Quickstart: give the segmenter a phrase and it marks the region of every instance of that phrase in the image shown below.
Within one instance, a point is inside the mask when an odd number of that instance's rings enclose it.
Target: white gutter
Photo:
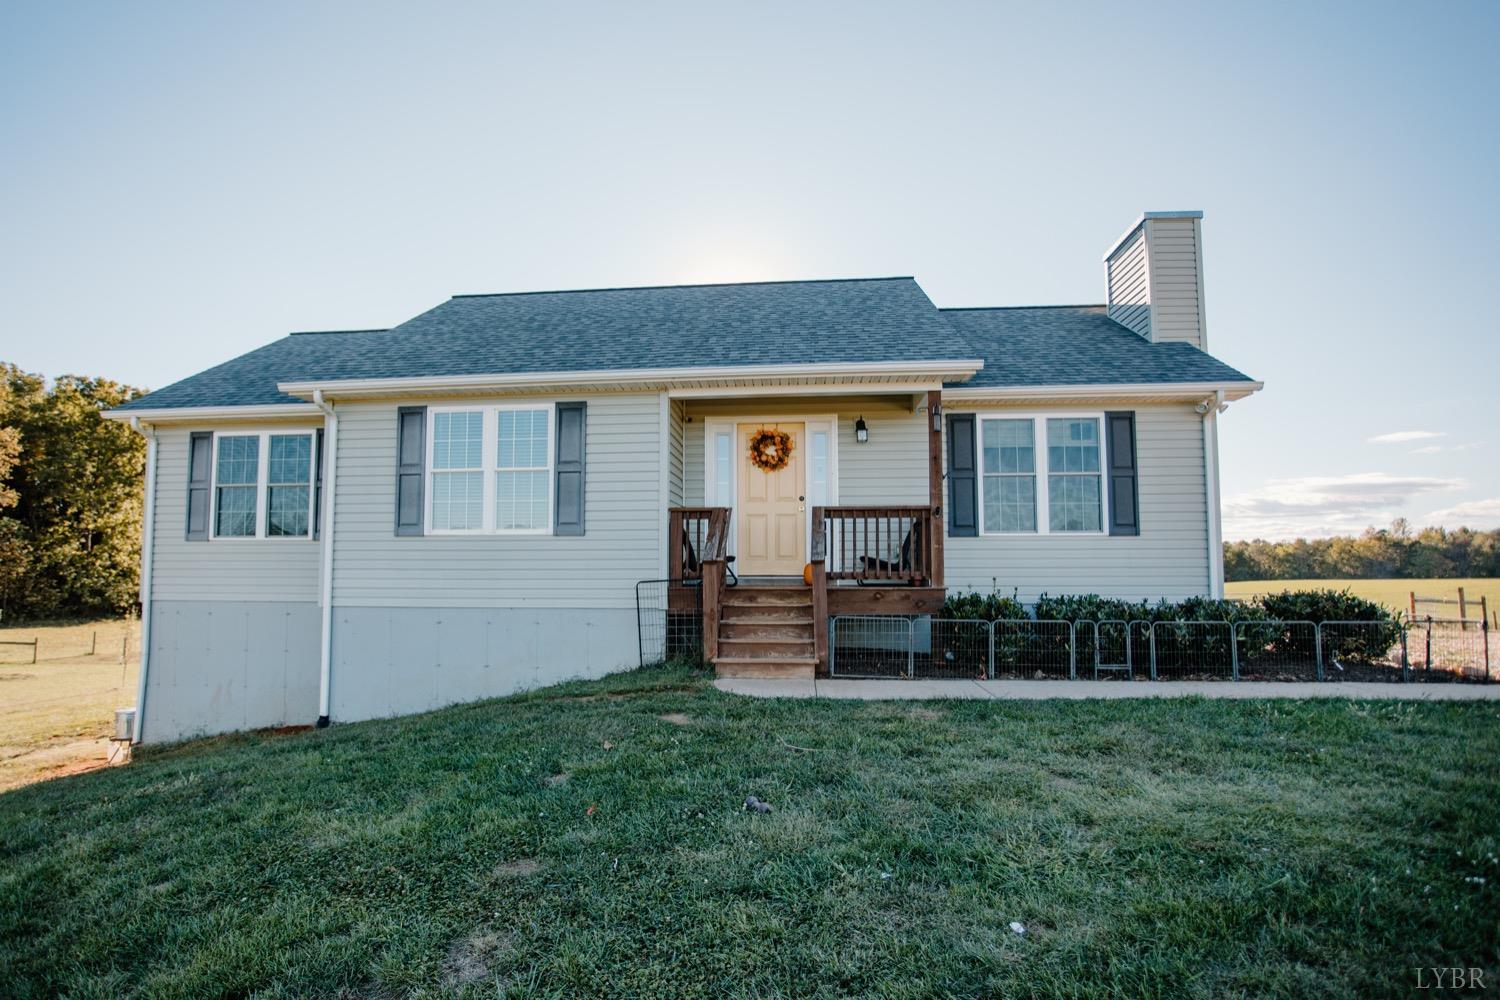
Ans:
[[[1208,507],[1209,583],[1210,596],[1216,599],[1224,598],[1224,565],[1221,518],[1220,475],[1217,439],[1217,416],[1227,405],[1224,392],[1219,389],[1211,399],[1205,400],[1207,410],[1203,417],[1206,498]]]
[[[945,388],[943,392],[945,400],[1065,399],[1083,397],[1122,398],[1136,396],[1160,398],[1198,398],[1210,394],[1223,394],[1224,400],[1233,401],[1245,398],[1265,387],[1263,382],[1229,381],[1225,382],[1164,382],[1148,383],[982,387],[964,386]]]
[[[705,381],[717,379],[852,377],[873,377],[971,376],[984,367],[981,359],[956,360],[789,364],[638,369],[624,369],[358,379],[288,382],[278,383],[278,390],[286,394],[307,397],[321,390],[325,395],[386,392],[540,388],[555,385],[606,385]]]
[[[200,422],[205,420],[264,419],[303,417],[318,417],[321,412],[319,407],[312,403],[287,403],[240,406],[217,406],[112,410],[103,411],[102,416],[107,419],[123,421],[148,421],[154,424],[178,422]]]
[[[314,404],[325,414],[324,469],[323,474],[321,579],[320,586],[321,620],[319,713],[317,724],[318,728],[326,727],[330,720],[332,655],[332,594],[337,458],[338,417],[333,405],[325,402],[320,391],[314,393]]]
[[[136,708],[131,742],[138,745],[142,740],[151,645],[151,597],[153,577],[154,521],[158,443],[155,428],[143,424],[138,416],[130,419],[131,428],[146,437],[147,445],[142,540],[142,561],[139,593],[141,605],[140,659]]]

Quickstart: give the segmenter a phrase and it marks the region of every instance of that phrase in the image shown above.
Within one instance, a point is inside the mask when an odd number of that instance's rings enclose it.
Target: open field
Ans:
[[[0,978],[9,996],[449,996],[493,997],[1410,996],[1417,967],[1475,966],[1500,976],[1500,708],[1493,704],[1317,701],[852,702],[747,699],[714,691],[700,671],[660,667],[419,716],[288,734],[246,734],[148,751],[130,764],[0,794]],[[764,815],[742,808],[751,793],[774,807]]]
[[[114,710],[135,704],[139,657],[139,623],[110,620],[59,625],[0,628],[0,640],[40,640],[37,664],[31,664],[31,647],[0,645],[0,790],[39,780],[107,765],[116,748],[107,740],[112,731]],[[121,663],[122,643],[128,638],[127,662]]]
[[[1420,596],[1457,599],[1457,587],[1464,586],[1467,598],[1475,604],[1469,616],[1478,619],[1478,597],[1487,596],[1489,609],[1500,610],[1500,578],[1448,578],[1444,579],[1400,579],[1360,580],[1356,579],[1243,581],[1226,583],[1226,595],[1235,598],[1243,598],[1286,590],[1318,589],[1349,590],[1359,596],[1386,605],[1394,610],[1405,611],[1408,607],[1408,595],[1414,591]],[[1455,617],[1458,613],[1457,605],[1449,605],[1445,614]]]

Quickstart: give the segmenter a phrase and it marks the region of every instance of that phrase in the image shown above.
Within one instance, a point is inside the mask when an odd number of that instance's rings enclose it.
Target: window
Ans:
[[[982,531],[986,534],[1019,533],[1101,533],[1105,522],[1102,491],[1101,415],[1092,414],[1060,417],[981,418]],[[1045,448],[1037,438],[1044,433]]]
[[[431,532],[551,532],[553,483],[552,406],[541,407],[500,406],[431,411],[429,524]]]
[[[437,411],[433,418],[432,477],[432,527],[439,531],[478,530],[482,528],[484,483],[483,460],[484,411]]]
[[[732,434],[728,432],[719,432],[715,434],[714,472],[714,486],[715,490],[714,501],[718,506],[731,506],[733,502],[731,486]]]
[[[1034,427],[1033,420],[984,420],[982,450],[984,502],[984,528],[986,532],[1036,532],[1036,493]]]
[[[1051,530],[1055,532],[1097,532],[1101,530],[1100,433],[1098,419],[1067,418],[1047,420],[1049,518]]]
[[[537,530],[549,526],[550,494],[548,410],[502,410],[498,412],[499,451],[496,478],[496,530]]]
[[[257,533],[257,495],[259,436],[236,435],[219,437],[216,467],[216,510],[215,533],[221,537],[254,537]]]
[[[311,438],[305,435],[272,435],[269,439],[269,465],[267,487],[267,536],[304,537],[309,534],[311,501],[309,484],[312,470]]]
[[[308,538],[311,534],[314,498],[313,481],[313,434],[308,432],[288,433],[259,432],[215,435],[213,535],[219,538],[291,537]]]

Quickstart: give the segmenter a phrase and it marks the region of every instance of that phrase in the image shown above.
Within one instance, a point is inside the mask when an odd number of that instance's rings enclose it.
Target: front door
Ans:
[[[779,422],[766,424],[740,424],[736,432],[739,456],[736,516],[738,524],[736,569],[740,575],[782,575],[801,576],[806,562],[805,548],[807,531],[803,456],[805,444],[805,424],[801,422]],[[764,429],[779,430],[789,436],[791,448],[784,465],[772,472],[751,459],[751,441]]]

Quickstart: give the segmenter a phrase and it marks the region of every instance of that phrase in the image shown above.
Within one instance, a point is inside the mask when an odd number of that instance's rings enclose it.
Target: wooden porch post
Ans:
[[[719,656],[719,636],[721,587],[724,576],[724,562],[716,559],[702,563],[701,591],[704,658],[711,663]]]
[[[930,545],[930,586],[944,587],[944,553],[945,521],[943,509],[943,452],[941,390],[930,390],[928,394],[927,404],[929,427],[929,503],[933,514]]]
[[[814,506],[812,513],[812,524],[810,560],[812,571],[813,630],[816,662],[815,670],[816,676],[828,676],[829,619],[828,612],[826,562],[826,529],[824,507]]]

